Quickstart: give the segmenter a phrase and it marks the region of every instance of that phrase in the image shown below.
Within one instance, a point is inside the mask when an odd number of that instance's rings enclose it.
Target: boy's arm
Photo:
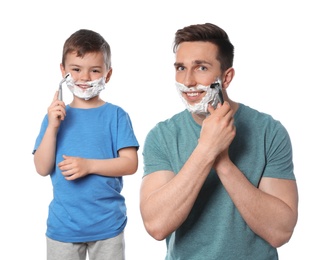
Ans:
[[[43,138],[37,150],[35,151],[34,156],[34,162],[37,173],[43,176],[48,176],[54,167],[55,159],[56,142],[57,130],[58,129],[50,128],[52,127],[47,127]]]
[[[63,155],[64,160],[58,164],[58,166],[67,180],[74,180],[85,176],[89,174],[96,174],[106,176],[116,177],[121,176],[134,174],[137,170],[138,166],[138,162],[137,147],[127,147],[119,150],[119,157],[115,158],[107,159],[87,159],[78,157],[74,157]]]
[[[56,91],[51,104],[48,108],[48,125],[42,140],[38,148],[34,154],[34,162],[36,170],[40,175],[45,176],[49,175],[53,168],[54,168],[56,147],[58,129],[62,121],[66,117],[65,105],[63,101],[58,100],[58,91]]]

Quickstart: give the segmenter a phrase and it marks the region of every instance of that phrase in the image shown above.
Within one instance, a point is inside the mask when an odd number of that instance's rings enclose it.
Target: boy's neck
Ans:
[[[99,107],[105,104],[105,101],[104,101],[98,96],[92,98],[88,100],[86,100],[79,98],[75,96],[74,96],[73,100],[69,105],[70,107],[75,108],[79,108],[86,109]]]

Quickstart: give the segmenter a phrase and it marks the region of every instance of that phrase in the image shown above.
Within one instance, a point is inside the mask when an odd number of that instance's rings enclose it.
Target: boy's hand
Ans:
[[[63,155],[64,160],[58,164],[58,166],[66,180],[73,180],[84,177],[88,174],[88,160],[83,158]]]
[[[63,121],[66,115],[65,104],[63,101],[58,100],[58,92],[57,90],[54,96],[51,104],[48,108],[48,117],[49,125],[58,128],[60,125],[62,119]]]

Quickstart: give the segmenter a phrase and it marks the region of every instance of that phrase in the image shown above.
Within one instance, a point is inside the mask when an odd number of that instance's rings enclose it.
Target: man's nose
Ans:
[[[197,85],[197,83],[194,76],[192,72],[188,71],[185,76],[183,84],[187,87],[193,87]]]

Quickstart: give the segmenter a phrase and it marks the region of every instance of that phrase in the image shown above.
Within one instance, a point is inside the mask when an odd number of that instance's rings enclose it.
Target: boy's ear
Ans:
[[[112,68],[110,68],[106,76],[105,83],[106,83],[110,80],[112,73]]]
[[[65,77],[66,74],[65,69],[62,63],[60,63],[60,68],[62,75],[62,77]]]

